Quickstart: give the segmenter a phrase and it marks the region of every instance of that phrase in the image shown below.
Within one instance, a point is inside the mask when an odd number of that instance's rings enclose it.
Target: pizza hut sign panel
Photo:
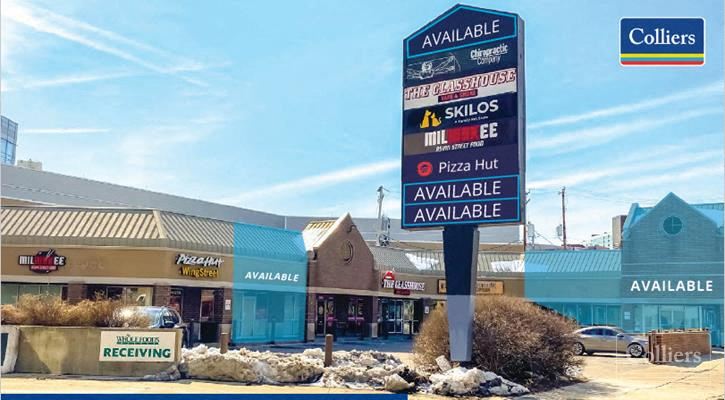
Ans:
[[[42,273],[49,273],[58,270],[58,267],[65,266],[66,260],[65,256],[58,255],[54,249],[50,249],[45,251],[40,251],[33,255],[20,255],[18,261],[19,265],[28,266],[31,271]]]

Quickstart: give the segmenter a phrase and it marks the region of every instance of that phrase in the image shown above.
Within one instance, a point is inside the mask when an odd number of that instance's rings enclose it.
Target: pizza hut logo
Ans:
[[[57,255],[54,249],[50,249],[46,251],[40,251],[35,255],[23,255],[19,256],[19,265],[27,265],[31,271],[42,273],[48,273],[53,271],[57,271],[59,266],[64,266],[67,258],[64,256]]]
[[[422,177],[426,177],[432,174],[433,170],[433,164],[427,161],[422,161],[418,163],[417,167],[417,171],[418,175]]]

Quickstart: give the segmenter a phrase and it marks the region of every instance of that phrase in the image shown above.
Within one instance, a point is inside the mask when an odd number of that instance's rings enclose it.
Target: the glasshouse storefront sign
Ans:
[[[126,331],[109,330],[101,332],[100,345],[99,361],[128,362],[173,362],[175,359],[176,341],[176,332]]]

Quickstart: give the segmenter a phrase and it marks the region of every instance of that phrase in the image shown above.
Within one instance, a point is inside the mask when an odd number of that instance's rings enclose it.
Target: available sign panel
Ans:
[[[403,194],[402,203],[402,228],[407,229],[432,228],[455,224],[519,224],[523,219],[522,201],[524,165],[524,127],[523,21],[514,14],[458,5],[404,40],[402,171]]]
[[[126,331],[110,330],[101,332],[100,344],[99,361],[106,362],[174,362],[176,353],[176,332],[152,331]]]

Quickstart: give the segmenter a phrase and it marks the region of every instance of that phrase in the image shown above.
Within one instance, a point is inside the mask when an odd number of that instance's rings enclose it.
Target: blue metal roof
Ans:
[[[665,200],[668,197],[673,196],[685,203],[715,223],[718,228],[723,228],[725,217],[724,207],[725,208],[723,203],[705,203],[693,204],[685,202],[673,193],[670,193],[658,203],[658,204]],[[657,206],[657,205],[650,207],[641,207],[638,203],[634,203],[631,208],[625,223],[624,229],[626,230],[635,224],[646,214]]]
[[[247,224],[234,223],[234,256],[240,256],[270,258],[282,260],[297,261],[307,262],[307,255],[301,232],[263,226]]]
[[[549,251],[526,251],[524,257],[524,269],[525,273],[551,272],[564,273],[614,272],[621,272],[621,250],[551,250]]]

